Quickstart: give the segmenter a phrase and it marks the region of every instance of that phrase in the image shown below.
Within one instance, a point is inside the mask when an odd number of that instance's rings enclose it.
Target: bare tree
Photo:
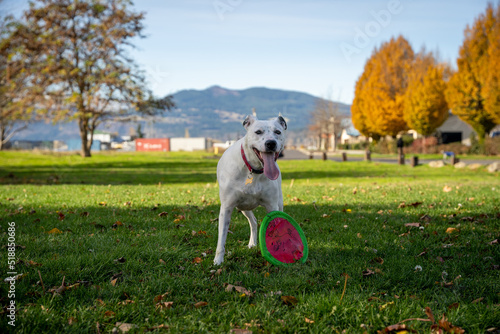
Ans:
[[[340,114],[338,103],[334,102],[330,99],[324,99],[320,98],[316,100],[314,111],[311,112],[311,124],[309,127],[309,131],[318,137],[318,148],[328,151],[335,151],[337,144],[337,138],[342,130],[342,125],[341,121],[344,117]]]

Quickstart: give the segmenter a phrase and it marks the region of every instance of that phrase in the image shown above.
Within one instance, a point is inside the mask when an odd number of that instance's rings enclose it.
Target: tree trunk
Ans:
[[[80,118],[79,123],[80,135],[82,143],[82,148],[81,153],[80,153],[82,157],[91,157],[91,140],[89,146],[88,133],[88,119],[84,118]]]
[[[1,125],[0,123],[0,151],[3,150],[4,146],[3,143],[4,145],[5,133],[5,128],[2,123]]]

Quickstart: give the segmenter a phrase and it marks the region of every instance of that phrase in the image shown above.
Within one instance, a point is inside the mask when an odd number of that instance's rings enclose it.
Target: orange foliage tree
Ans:
[[[372,55],[365,65],[365,71],[356,83],[355,96],[351,109],[354,126],[364,135],[375,139],[386,135],[394,136],[408,128],[403,116],[404,106],[404,96],[408,83],[407,72],[414,59],[414,53],[408,41],[400,35],[397,39],[393,38],[388,42],[382,44],[379,50],[375,49]]]
[[[454,114],[473,127],[478,135],[480,143],[484,143],[484,138],[495,126],[500,119],[499,104],[498,44],[499,40],[500,4],[496,9],[489,3],[485,13],[480,15],[475,21],[472,27],[467,26],[463,43],[460,49],[457,61],[458,71],[453,74],[449,82],[446,96],[448,103]]]
[[[448,105],[445,98],[445,92],[446,88],[445,75],[446,67],[437,63],[433,55],[422,50],[416,57],[414,64],[408,74],[408,86],[404,100],[404,119],[410,129],[416,130],[420,134],[424,136],[429,136],[440,126],[444,123],[448,116]]]

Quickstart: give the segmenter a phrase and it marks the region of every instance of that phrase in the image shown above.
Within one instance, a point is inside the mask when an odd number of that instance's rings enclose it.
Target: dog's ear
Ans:
[[[252,115],[248,115],[243,122],[243,125],[245,129],[249,129],[248,128],[256,119],[256,117]]]
[[[277,119],[278,123],[285,129],[283,130],[287,130],[287,124],[284,118],[280,115]]]

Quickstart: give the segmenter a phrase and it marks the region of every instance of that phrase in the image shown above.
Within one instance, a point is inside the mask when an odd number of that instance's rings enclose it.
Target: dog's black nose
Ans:
[[[276,141],[272,140],[269,140],[265,142],[265,146],[268,151],[275,151],[275,150],[277,146],[277,145]]]

